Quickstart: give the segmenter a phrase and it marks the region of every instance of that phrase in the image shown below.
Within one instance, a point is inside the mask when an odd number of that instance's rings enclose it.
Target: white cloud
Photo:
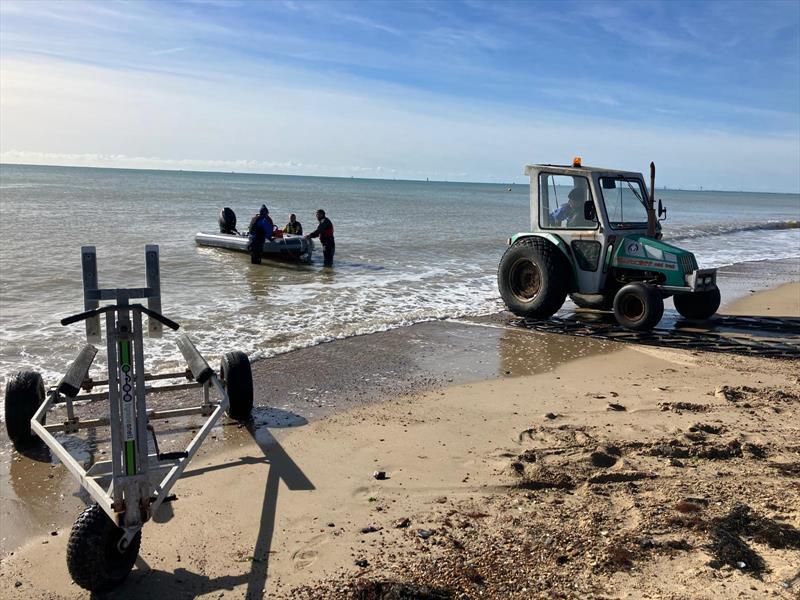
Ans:
[[[139,71],[119,71],[59,61],[3,59],[0,68],[0,161],[14,162],[327,175],[487,181],[523,181],[522,165],[533,162],[564,162],[579,153],[587,164],[643,170],[651,159],[657,162],[661,183],[674,187],[696,186],[721,189],[797,190],[800,147],[796,134],[782,136],[738,135],[685,128],[659,128],[636,122],[564,115],[550,111],[525,111],[501,104],[454,103],[451,99],[394,87],[394,96],[336,84],[336,79],[306,79],[302,85],[286,82],[280,72],[265,68],[260,76],[198,79]]]
[[[164,55],[171,54],[184,51],[186,49],[183,47],[175,47],[166,49],[155,51],[148,53],[153,56],[159,56]]]

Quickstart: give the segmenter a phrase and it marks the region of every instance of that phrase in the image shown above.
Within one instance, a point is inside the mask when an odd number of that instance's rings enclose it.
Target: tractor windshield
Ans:
[[[640,179],[619,177],[600,177],[600,181],[603,198],[611,227],[617,229],[627,229],[646,227],[648,221],[645,201],[646,195]]]

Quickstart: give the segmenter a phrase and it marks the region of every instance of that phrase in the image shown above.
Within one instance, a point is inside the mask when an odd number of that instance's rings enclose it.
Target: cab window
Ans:
[[[601,191],[611,227],[616,229],[647,227],[647,211],[645,203],[646,195],[641,180],[621,177],[600,177],[600,183]]]
[[[584,206],[586,202],[593,200],[587,177],[539,173],[539,219],[540,227],[551,229],[595,229],[598,225],[595,220],[587,220],[584,215]]]

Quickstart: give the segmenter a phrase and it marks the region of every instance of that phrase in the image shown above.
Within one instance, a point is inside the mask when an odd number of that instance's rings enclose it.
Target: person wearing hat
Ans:
[[[305,236],[307,238],[319,238],[323,248],[324,267],[332,267],[335,250],[334,227],[324,210],[320,209],[316,211],[316,217],[319,223],[318,227],[311,233]]]
[[[266,206],[262,204],[258,214],[255,215],[251,221],[248,232],[249,242],[249,248],[251,256],[251,264],[261,264],[261,259],[263,252],[263,248],[265,241],[273,238],[274,224],[269,216],[269,212]]]
[[[289,217],[289,221],[283,230],[283,233],[297,235],[302,235],[303,231],[301,223],[296,219],[296,216],[293,212]]]
[[[584,208],[585,190],[578,188],[573,188],[568,195],[568,202],[550,213],[551,224],[560,228],[562,221],[566,221],[566,227],[585,227],[593,224],[584,218]]]

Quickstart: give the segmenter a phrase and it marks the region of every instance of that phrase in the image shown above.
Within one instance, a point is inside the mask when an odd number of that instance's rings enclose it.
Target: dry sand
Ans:
[[[756,314],[773,317],[784,316],[797,316],[800,311],[800,286],[796,283],[786,283],[773,289],[753,294],[738,300],[731,306],[726,309],[727,314],[737,315]]]
[[[229,423],[217,432],[227,443],[207,445],[174,490],[179,498],[145,528],[139,563],[114,598],[446,598],[617,597],[684,598],[800,597],[800,385],[797,362],[608,344],[602,350],[532,374],[522,374],[527,355],[509,355],[502,377],[442,388],[341,412],[311,422],[285,414],[286,429],[268,429],[276,420],[258,420],[248,429]],[[33,539],[3,558],[0,568],[0,595],[10,598],[80,598],[88,596],[70,581],[64,560],[68,526]],[[800,284],[793,284],[747,298],[730,313],[800,316]],[[503,343],[550,339],[553,335],[513,330]],[[591,340],[570,337],[570,345],[593,344]],[[41,467],[63,478],[63,467]],[[385,471],[387,479],[374,479],[374,471]]]

